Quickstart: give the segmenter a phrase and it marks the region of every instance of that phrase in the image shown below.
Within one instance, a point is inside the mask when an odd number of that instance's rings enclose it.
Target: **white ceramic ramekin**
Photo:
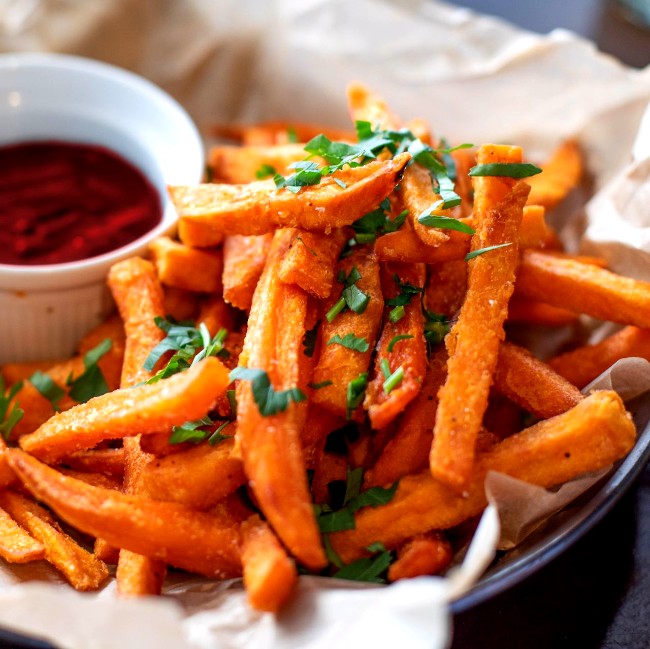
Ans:
[[[199,133],[189,117],[179,104],[153,84],[129,72],[103,63],[71,56],[46,54],[0,54],[0,145],[28,141],[55,140],[102,145],[114,151],[141,169],[160,193],[163,206],[163,221],[147,234],[118,250],[86,260],[53,265],[29,266],[0,265],[0,363],[64,357],[72,353],[81,336],[102,319],[112,307],[105,283],[106,272],[115,261],[143,252],[152,239],[175,226],[177,217],[166,191],[166,184],[193,184],[200,181],[204,166],[204,148]]]

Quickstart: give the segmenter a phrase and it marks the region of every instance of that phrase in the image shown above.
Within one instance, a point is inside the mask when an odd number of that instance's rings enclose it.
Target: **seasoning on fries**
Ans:
[[[481,513],[487,504],[482,481],[490,469],[549,488],[618,461],[634,446],[635,428],[619,396],[609,390],[583,395],[580,389],[614,361],[633,354],[649,358],[650,284],[613,274],[598,260],[568,255],[545,217],[580,181],[583,163],[577,143],[564,142],[540,172],[515,145],[445,143],[421,118],[402,123],[382,98],[356,83],[347,94],[355,132],[276,122],[215,129],[238,144],[216,147],[210,157],[215,183],[168,189],[180,215],[178,240],[162,237],[151,246],[151,261],[135,258],[117,263],[110,272],[109,285],[119,312],[82,340],[77,357],[52,364],[11,364],[0,369],[0,557],[13,564],[48,559],[77,590],[98,589],[109,575],[105,561],[115,563],[120,595],[159,594],[167,566],[216,579],[242,577],[251,607],[278,612],[294,593],[299,571],[378,583],[445,571],[458,547],[453,530]],[[516,333],[527,326],[570,327],[583,314],[619,323],[625,328],[596,345],[582,345],[544,362],[522,346]],[[58,519],[97,540],[92,555],[59,527]]]

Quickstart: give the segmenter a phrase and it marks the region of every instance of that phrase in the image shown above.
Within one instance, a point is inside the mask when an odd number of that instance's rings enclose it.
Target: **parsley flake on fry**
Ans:
[[[256,179],[261,180],[266,178],[275,176],[277,173],[276,169],[272,166],[268,164],[264,163],[260,167],[255,173]]]
[[[388,345],[387,349],[390,354],[398,342],[403,340],[412,339],[414,335],[406,334],[400,334],[402,335],[397,335],[392,338]]]
[[[418,216],[418,222],[423,225],[440,229],[453,230],[472,235],[476,232],[472,227],[461,221],[455,218],[442,215],[435,215],[432,213],[440,207],[441,202],[439,201],[432,205],[426,210]]]
[[[542,169],[531,163],[514,163],[503,162],[497,163],[478,164],[471,168],[468,175],[472,177],[487,176],[498,176],[514,178],[518,179],[533,176],[542,172]]]
[[[56,412],[59,408],[59,401],[65,396],[66,391],[56,384],[49,375],[38,370],[29,377],[29,381],[43,397],[47,399],[51,403],[52,407]]]
[[[362,403],[367,385],[368,372],[362,373],[356,378],[349,382],[347,389],[346,400],[346,418],[349,420],[354,410]]]
[[[338,344],[355,351],[364,352],[368,351],[369,345],[366,339],[362,337],[357,337],[352,333],[348,333],[342,339],[340,335],[336,334],[327,342],[327,345]]]
[[[230,380],[245,380],[250,381],[254,400],[262,417],[279,413],[284,411],[288,408],[290,401],[297,403],[305,400],[306,396],[299,388],[295,387],[282,391],[275,391],[272,385],[268,375],[264,370],[252,368],[237,367],[230,372]]]
[[[24,411],[19,407],[17,402],[10,408],[11,404],[18,392],[23,388],[23,381],[16,382],[5,394],[5,383],[2,375],[0,372],[0,433],[5,440],[7,440],[16,424],[21,420],[24,415]]]
[[[478,256],[494,250],[512,245],[509,241],[508,243],[498,244],[499,245],[490,246],[469,252],[465,257],[465,261],[468,261]]]
[[[97,362],[112,348],[112,341],[107,338],[94,348],[89,351],[84,355],[83,360],[85,370],[81,375],[74,379],[69,377],[66,383],[69,387],[69,395],[74,399],[80,403],[84,403],[94,397],[107,393],[109,389],[104,376]]]

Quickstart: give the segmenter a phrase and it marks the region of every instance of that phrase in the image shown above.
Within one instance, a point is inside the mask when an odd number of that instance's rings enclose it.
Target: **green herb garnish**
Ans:
[[[382,577],[390,565],[392,558],[392,554],[380,542],[376,542],[365,548],[374,555],[373,556],[359,559],[349,564],[345,565],[332,575],[334,578],[375,583],[385,583],[386,579]]]
[[[340,269],[337,280],[345,285],[341,295],[337,301],[327,312],[326,316],[327,322],[332,322],[341,311],[346,307],[359,314],[364,312],[370,300],[370,296],[356,286],[356,282],[361,279],[361,275],[356,267],[354,266],[346,278],[344,271]]]
[[[5,440],[8,440],[13,429],[17,423],[21,420],[24,415],[24,410],[20,408],[16,401],[10,409],[12,402],[23,386],[23,382],[20,381],[11,386],[8,392],[5,391],[5,381],[0,372],[0,433]]]
[[[402,381],[404,377],[404,373],[403,366],[399,366],[391,375],[387,377],[383,384],[383,387],[385,394],[388,394],[399,385]]]
[[[276,169],[272,166],[268,164],[264,163],[260,167],[255,173],[255,177],[260,180],[270,177],[275,176],[277,173]]]
[[[387,350],[390,354],[392,352],[396,343],[402,340],[411,339],[413,338],[413,335],[407,334],[400,334],[402,335],[397,335],[393,337],[389,343]]]
[[[60,400],[66,395],[66,391],[54,382],[50,376],[40,371],[36,371],[29,377],[29,381],[43,397],[47,399],[51,403],[52,407],[55,411],[58,411]]]
[[[316,383],[307,383],[308,387],[314,390],[318,390],[334,384],[331,380],[327,380],[322,382]]]
[[[442,215],[434,215],[433,212],[437,209],[440,202],[435,203],[418,216],[418,222],[423,225],[429,227],[434,227],[440,229],[454,230],[471,235],[475,233],[474,229],[465,223],[455,218],[449,217]]]
[[[368,372],[359,374],[359,376],[348,383],[346,398],[346,419],[350,419],[353,411],[362,403],[367,385]]]
[[[81,375],[74,379],[70,376],[65,383],[69,388],[69,395],[79,403],[84,403],[94,397],[107,393],[109,389],[104,376],[97,362],[112,348],[112,341],[108,338],[89,351],[84,355],[83,360],[85,370]]]
[[[507,243],[487,247],[475,250],[467,253],[464,259],[468,261],[478,256],[497,249],[507,247],[513,244],[509,242]]]
[[[357,337],[352,333],[348,333],[342,338],[336,333],[327,343],[327,345],[338,344],[351,350],[362,352],[362,353],[368,351],[369,345],[366,339],[362,337]]]
[[[261,415],[266,416],[273,415],[285,411],[288,407],[290,401],[297,403],[305,400],[306,396],[299,388],[295,387],[282,391],[276,392],[272,385],[268,375],[264,370],[252,368],[237,367],[230,372],[230,380],[246,380],[250,382],[253,396],[255,402]]]
[[[468,175],[472,177],[487,176],[497,176],[515,178],[526,178],[541,173],[542,169],[530,163],[490,163],[486,164],[480,164],[471,168]]]

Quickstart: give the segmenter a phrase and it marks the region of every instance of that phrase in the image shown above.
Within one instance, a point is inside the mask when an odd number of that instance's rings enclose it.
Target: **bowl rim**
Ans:
[[[151,81],[129,70],[101,61],[76,55],[39,52],[0,53],[0,72],[39,70],[64,73],[79,73],[94,77],[102,82],[124,87],[128,91],[142,96],[160,111],[169,114],[183,132],[192,161],[188,163],[188,181],[192,176],[199,183],[205,162],[204,142],[197,127],[184,107],[168,93]],[[119,248],[96,256],[85,259],[55,264],[24,265],[0,264],[0,278],[11,279],[11,285],[0,279],[0,290],[49,290],[53,280],[46,281],[44,286],[37,286],[37,280],[44,277],[56,276],[59,288],[88,284],[98,280],[111,264],[138,251],[148,242],[172,229],[176,224],[178,217],[169,198],[161,192],[161,219],[159,223],[143,235]],[[124,157],[105,144],[103,146],[118,156]],[[53,137],[51,141],[65,141],[61,138]],[[20,140],[6,144],[20,144]]]

